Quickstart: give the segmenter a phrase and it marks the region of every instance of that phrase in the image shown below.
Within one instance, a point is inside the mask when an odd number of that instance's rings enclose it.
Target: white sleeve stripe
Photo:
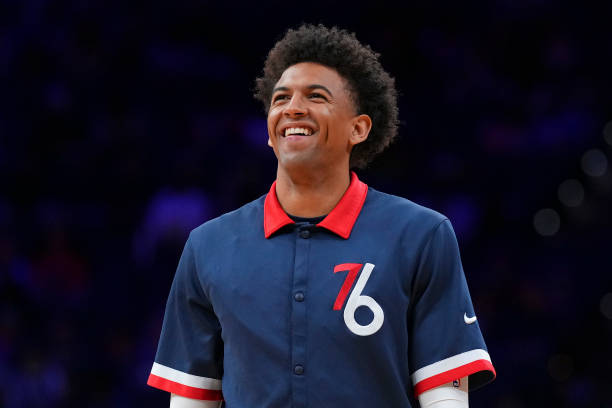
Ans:
[[[413,384],[416,384],[423,380],[465,365],[478,360],[486,360],[492,362],[489,355],[484,349],[476,349],[461,353],[423,367],[414,372],[411,376]]]
[[[158,376],[177,383],[196,388],[211,390],[221,390],[221,380],[212,378],[198,376],[186,373],[157,363],[153,363],[151,374]]]

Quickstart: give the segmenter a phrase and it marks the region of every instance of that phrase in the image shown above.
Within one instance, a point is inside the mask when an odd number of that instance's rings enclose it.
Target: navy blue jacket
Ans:
[[[274,183],[266,196],[193,229],[186,244],[169,295],[158,350],[148,383],[163,390],[212,403],[224,399],[227,408],[300,407],[411,407],[418,393],[468,375],[470,390],[489,382],[496,376],[475,315],[463,271],[456,239],[450,223],[443,215],[402,198],[378,192],[361,182],[353,172],[350,186],[336,207],[318,225],[295,223],[279,206]]]

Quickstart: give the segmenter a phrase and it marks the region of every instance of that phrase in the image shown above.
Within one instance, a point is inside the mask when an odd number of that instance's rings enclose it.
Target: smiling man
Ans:
[[[277,177],[267,194],[235,211],[210,221],[190,232],[169,294],[158,350],[148,383],[171,393],[171,408],[241,407],[402,407],[467,408],[469,391],[490,382],[495,375],[471,302],[453,229],[445,216],[404,199],[379,192],[361,182],[351,168],[362,168],[391,143],[397,132],[397,98],[393,80],[382,68],[375,53],[345,30],[307,25],[288,31],[269,53],[262,77],[257,79],[256,96],[263,103],[268,115],[268,143],[278,159]]]
[[[271,102],[268,107],[268,144],[273,148],[278,160],[276,194],[283,208],[287,213],[303,217],[314,217],[327,214],[333,209],[347,189],[350,182],[349,164],[351,150],[358,144],[366,140],[372,126],[372,119],[367,114],[358,114],[347,83],[336,70],[321,64],[312,62],[301,62],[286,68],[272,91]]]

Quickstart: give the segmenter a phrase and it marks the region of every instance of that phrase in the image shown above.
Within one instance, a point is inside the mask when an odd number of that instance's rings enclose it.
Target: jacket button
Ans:
[[[299,235],[300,235],[300,237],[304,239],[308,239],[310,236],[311,235],[309,230],[302,230]]]
[[[304,372],[304,367],[302,365],[298,364],[294,366],[294,373],[297,375],[302,375]]]
[[[304,300],[304,296],[303,292],[299,291],[301,292],[296,292],[294,295],[294,299],[298,302],[302,302]]]

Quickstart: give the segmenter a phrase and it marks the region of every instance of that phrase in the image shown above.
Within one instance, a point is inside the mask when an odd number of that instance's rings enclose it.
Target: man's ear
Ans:
[[[353,146],[362,142],[367,139],[372,126],[372,121],[370,117],[366,114],[362,114],[355,117],[352,124],[353,126],[351,134],[349,139],[349,143]]]
[[[269,147],[273,147],[272,143],[270,138],[268,138],[268,142],[267,143]]]

